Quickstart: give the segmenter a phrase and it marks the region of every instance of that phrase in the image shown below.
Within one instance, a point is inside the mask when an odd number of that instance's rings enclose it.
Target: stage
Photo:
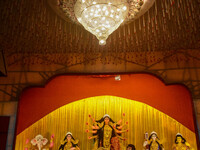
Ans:
[[[143,149],[143,144],[145,140],[145,132],[150,136],[151,131],[155,131],[165,150],[172,149],[175,139],[177,133],[181,133],[194,150],[197,150],[196,124],[193,114],[193,106],[191,96],[186,87],[177,84],[171,85],[166,85],[161,79],[149,74],[128,74],[119,76],[121,80],[116,80],[115,75],[91,75],[73,76],[65,75],[54,77],[43,87],[32,87],[25,90],[21,95],[19,105],[18,113],[16,142],[15,149],[17,150],[38,148],[36,144],[35,147],[30,141],[40,134],[49,141],[41,149],[47,149],[58,150],[68,131],[71,132],[74,138],[78,140],[78,148],[85,150],[90,150],[94,149],[94,140],[89,138],[96,134],[91,131],[98,130],[91,127],[95,124],[92,120],[91,117],[95,120],[99,120],[107,114],[113,120],[112,127],[115,130],[114,124],[121,120],[120,124],[124,127],[119,131],[125,131],[119,134],[123,139],[120,139],[121,149],[125,149],[128,144],[133,144],[139,150]]]

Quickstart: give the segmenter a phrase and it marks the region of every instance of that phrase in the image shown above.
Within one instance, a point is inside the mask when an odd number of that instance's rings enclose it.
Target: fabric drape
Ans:
[[[68,104],[57,109],[47,115],[39,120],[19,134],[16,139],[16,145],[15,150],[21,150],[28,146],[29,148],[33,147],[30,143],[26,144],[27,139],[31,140],[38,134],[42,135],[49,140],[51,135],[54,134],[55,136],[54,141],[54,145],[53,150],[57,150],[60,145],[60,141],[64,139],[65,135],[68,131],[72,132],[74,138],[80,140],[79,145],[80,149],[85,150],[91,150],[93,146],[93,140],[88,140],[88,138],[91,134],[84,131],[89,128],[87,122],[90,124],[92,123],[91,119],[87,116],[90,114],[96,119],[102,118],[105,114],[109,114],[112,119],[116,122],[122,118],[122,114],[125,113],[123,124],[128,123],[124,128],[130,130],[127,132],[122,134],[123,137],[128,138],[123,143],[125,146],[129,144],[134,144],[138,150],[142,150],[143,146],[144,138],[144,133],[148,131],[149,135],[152,131],[156,131],[165,149],[166,150],[171,150],[174,143],[176,133],[181,133],[185,139],[189,142],[194,149],[197,150],[195,133],[190,130],[169,116],[150,106],[146,104],[136,101],[114,96],[98,96],[84,99]]]

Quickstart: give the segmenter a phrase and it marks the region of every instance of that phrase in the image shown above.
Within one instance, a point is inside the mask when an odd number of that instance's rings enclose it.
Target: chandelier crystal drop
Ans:
[[[129,6],[126,0],[114,0],[110,1],[106,0],[78,0],[75,4],[74,9],[75,15],[78,20],[84,27],[87,30],[96,36],[99,41],[100,46],[101,45],[105,45],[106,44],[106,40],[111,33],[116,30],[125,19],[129,11]]]

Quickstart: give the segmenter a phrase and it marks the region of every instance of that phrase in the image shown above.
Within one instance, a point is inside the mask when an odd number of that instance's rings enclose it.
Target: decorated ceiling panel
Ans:
[[[143,15],[127,24],[121,25],[115,32],[111,34],[107,40],[107,44],[103,46],[99,46],[97,38],[87,31],[79,24],[75,23],[64,14],[60,13],[51,6],[54,4],[50,4],[49,0],[43,0],[39,1],[35,0],[28,1],[28,0],[13,0],[9,1],[0,1],[0,8],[1,13],[0,18],[0,39],[2,47],[7,50],[5,52],[10,54],[18,52],[19,53],[23,52],[30,53],[74,53],[119,52],[148,51],[174,50],[181,49],[194,49],[199,48],[199,41],[200,37],[199,30],[200,26],[199,22],[200,18],[199,11],[199,2],[196,0],[191,1],[183,0],[156,0],[151,8]]]

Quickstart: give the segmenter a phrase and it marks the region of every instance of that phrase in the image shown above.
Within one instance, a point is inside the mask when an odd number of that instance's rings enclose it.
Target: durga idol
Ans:
[[[92,135],[94,136],[90,136],[89,139],[94,139],[94,146],[93,150],[97,150],[97,149],[101,148],[105,150],[119,150],[124,149],[122,143],[123,140],[126,140],[120,135],[125,132],[128,132],[128,130],[122,130],[122,128],[126,125],[121,125],[122,123],[122,119],[120,119],[117,123],[112,120],[108,114],[105,114],[100,120],[96,120],[91,117],[91,115],[88,116],[92,119],[93,123],[93,124],[89,126],[93,129],[91,130],[86,130],[86,132],[94,134]]]

